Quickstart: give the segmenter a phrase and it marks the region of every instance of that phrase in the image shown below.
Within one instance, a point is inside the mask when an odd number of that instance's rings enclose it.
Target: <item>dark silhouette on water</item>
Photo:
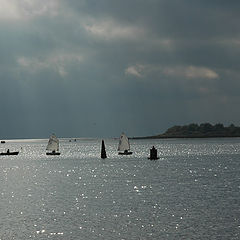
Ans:
[[[150,157],[148,159],[152,160],[156,160],[159,159],[157,155],[157,149],[153,146],[150,150]]]
[[[46,155],[60,155],[60,152],[56,152],[54,149],[52,152],[47,152]]]
[[[1,152],[0,155],[18,155],[19,153],[19,151],[14,152],[10,152],[10,151],[8,148],[6,152]]]
[[[107,158],[105,147],[104,140],[102,140],[101,151],[101,158],[103,159]]]

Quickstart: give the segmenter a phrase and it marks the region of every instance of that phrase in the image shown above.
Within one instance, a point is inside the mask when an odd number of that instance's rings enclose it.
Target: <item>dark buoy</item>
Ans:
[[[104,140],[102,140],[101,153],[101,158],[103,159],[107,158],[105,147]]]
[[[153,146],[150,150],[150,157],[148,159],[152,160],[156,160],[159,159],[157,155],[157,149]]]

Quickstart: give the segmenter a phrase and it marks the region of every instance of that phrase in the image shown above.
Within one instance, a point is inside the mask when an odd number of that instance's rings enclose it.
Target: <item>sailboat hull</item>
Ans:
[[[60,155],[60,153],[58,152],[52,153],[54,152],[47,152],[46,155]]]
[[[18,152],[4,152],[0,153],[0,155],[18,155],[20,153]]]
[[[120,152],[117,154],[122,155],[130,155],[134,152]]]

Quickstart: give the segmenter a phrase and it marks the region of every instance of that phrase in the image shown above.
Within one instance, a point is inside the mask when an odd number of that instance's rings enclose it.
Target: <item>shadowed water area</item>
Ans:
[[[2,152],[8,150],[20,150],[19,156],[0,156],[0,239],[111,239],[240,239],[240,138],[228,139],[194,139],[130,140],[133,155],[127,156],[118,156],[117,151],[118,140],[110,139],[105,139],[105,145],[108,159],[100,159],[101,139],[80,139],[71,142],[67,139],[60,139],[60,156],[46,156],[45,151],[48,140],[28,140],[8,141],[0,146]],[[153,145],[158,149],[159,160],[155,161],[148,160],[149,150]]]

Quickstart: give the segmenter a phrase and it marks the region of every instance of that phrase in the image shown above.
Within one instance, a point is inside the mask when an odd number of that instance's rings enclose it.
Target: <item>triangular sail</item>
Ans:
[[[120,137],[118,148],[118,151],[121,151],[130,150],[130,146],[128,138],[123,132]]]
[[[46,150],[53,151],[59,151],[59,141],[55,135],[53,134],[49,139],[48,144]]]

